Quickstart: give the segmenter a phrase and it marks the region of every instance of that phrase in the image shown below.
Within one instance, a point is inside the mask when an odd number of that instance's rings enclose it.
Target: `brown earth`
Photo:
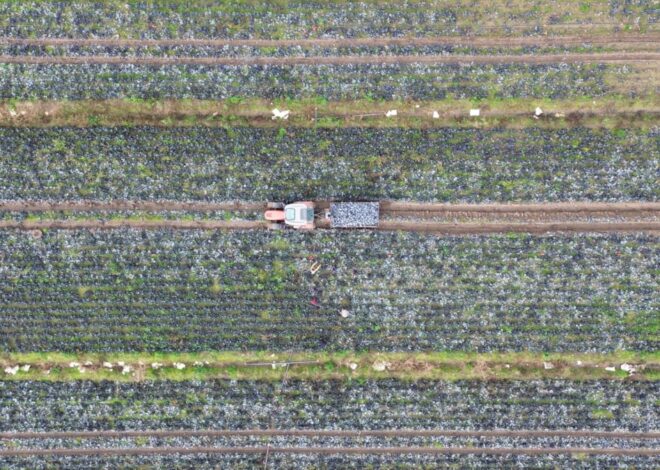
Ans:
[[[414,37],[391,38],[385,37],[353,38],[293,39],[287,40],[259,39],[161,39],[157,40],[98,38],[14,38],[4,37],[0,38],[0,45],[40,46],[119,47],[169,47],[182,46],[205,47],[323,47],[327,48],[344,47],[362,47],[455,45],[481,47],[561,46],[566,45],[596,45],[616,48],[634,44],[648,45],[657,48],[660,41],[660,33],[637,34],[639,33],[626,34],[554,36],[496,37],[464,36]]]
[[[525,447],[521,448],[507,447],[494,447],[490,448],[482,447],[423,447],[419,446],[397,447],[273,447],[269,446],[227,447],[171,447],[118,448],[76,448],[20,449],[0,450],[0,457],[43,456],[132,455],[158,455],[223,454],[305,454],[328,455],[342,454],[346,455],[377,454],[381,455],[394,454],[414,454],[447,455],[456,454],[465,455],[469,454],[484,455],[602,455],[625,456],[641,456],[654,457],[660,455],[660,450],[649,448],[577,448]]]

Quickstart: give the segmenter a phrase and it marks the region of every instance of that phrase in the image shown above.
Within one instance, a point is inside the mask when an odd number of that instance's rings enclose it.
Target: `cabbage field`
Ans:
[[[660,457],[660,119],[660,10],[652,0],[567,1],[328,0],[202,0],[73,2],[1,0],[0,5],[0,469],[121,468],[325,469],[346,468],[657,468]],[[351,228],[339,228],[338,201]],[[364,224],[364,207],[378,218]],[[297,219],[313,230],[295,229]]]

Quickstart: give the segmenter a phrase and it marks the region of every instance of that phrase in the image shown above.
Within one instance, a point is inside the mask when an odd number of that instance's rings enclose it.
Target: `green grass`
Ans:
[[[324,380],[332,378],[358,379],[362,380],[394,377],[403,380],[429,379],[440,380],[526,380],[548,378],[559,378],[575,380],[589,380],[600,379],[623,380],[629,376],[618,367],[623,363],[645,365],[634,376],[640,380],[659,380],[660,353],[638,353],[623,351],[610,354],[471,353],[451,352],[423,353],[327,352],[309,353],[231,352],[182,353],[111,353],[105,354],[33,353],[0,354],[0,367],[4,371],[5,367],[30,365],[29,371],[20,371],[15,375],[0,372],[0,380],[45,380],[49,381],[92,380],[132,381],[145,380],[203,380],[215,378],[281,380],[283,376],[311,380]],[[377,371],[374,366],[378,361],[387,364],[385,371]],[[119,361],[130,367],[130,373],[123,373]],[[186,368],[177,369],[173,363],[184,363]],[[604,368],[616,365],[616,371],[612,372]],[[112,363],[113,370],[102,365],[106,362]],[[548,369],[543,363],[551,363],[553,367]],[[285,364],[290,362],[306,362],[303,364]],[[157,368],[152,367],[156,363],[161,365]]]

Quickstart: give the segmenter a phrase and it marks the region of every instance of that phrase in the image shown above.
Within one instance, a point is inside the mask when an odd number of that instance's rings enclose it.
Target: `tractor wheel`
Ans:
[[[277,223],[276,222],[272,223],[269,223],[268,225],[268,229],[271,230],[281,230],[285,228],[285,224],[281,223]]]
[[[284,203],[276,202],[268,202],[267,205],[267,209],[281,210],[284,209],[285,205]]]

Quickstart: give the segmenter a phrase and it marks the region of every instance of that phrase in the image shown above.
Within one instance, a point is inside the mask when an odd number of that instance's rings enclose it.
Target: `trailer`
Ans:
[[[269,223],[269,228],[274,230],[283,229],[287,226],[299,230],[314,230],[320,221],[323,221],[323,226],[333,228],[377,228],[379,220],[380,204],[376,202],[331,202],[326,210],[321,210],[318,204],[312,201],[300,201],[288,204],[274,202],[268,203],[268,208],[265,213],[265,218]]]

